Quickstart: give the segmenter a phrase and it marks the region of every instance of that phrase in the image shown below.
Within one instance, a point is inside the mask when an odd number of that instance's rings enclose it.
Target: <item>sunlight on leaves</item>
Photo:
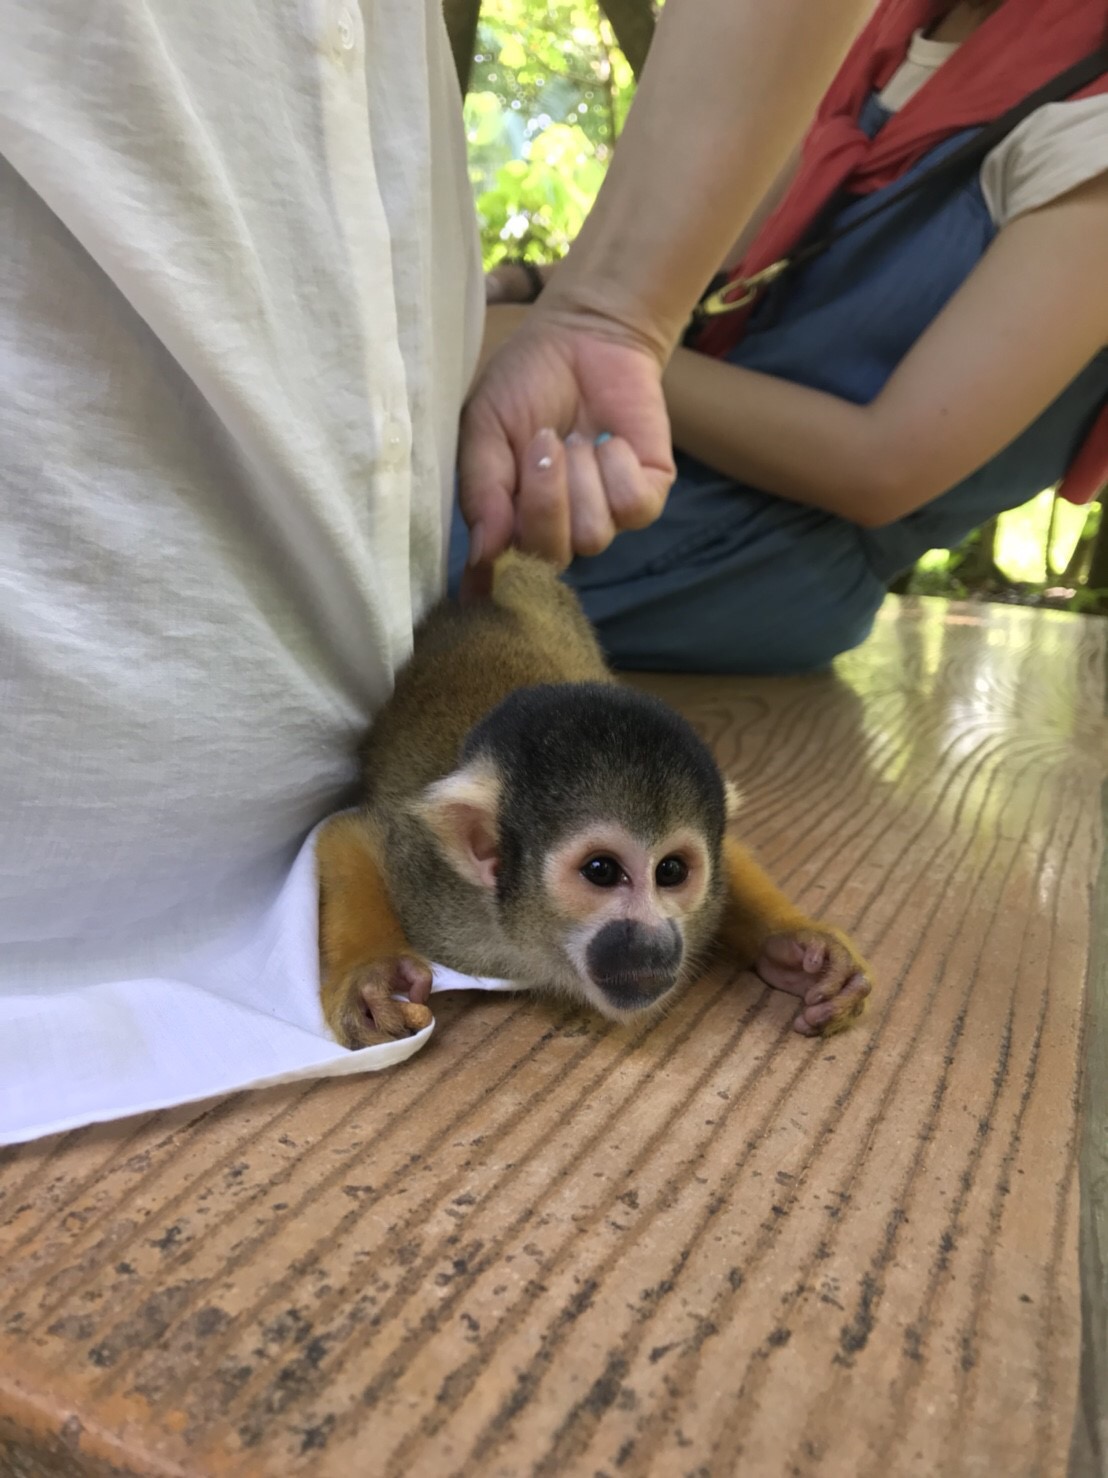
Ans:
[[[486,268],[507,255],[523,255],[538,262],[563,256],[595,198],[633,96],[634,78],[597,6],[562,0],[487,0],[482,7],[471,84],[465,110],[470,169],[477,204]]]

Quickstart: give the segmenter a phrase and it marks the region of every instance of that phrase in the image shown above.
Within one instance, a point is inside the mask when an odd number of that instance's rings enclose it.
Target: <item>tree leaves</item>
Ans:
[[[633,94],[634,76],[598,6],[576,0],[485,0],[481,13],[466,109],[467,142],[487,268],[507,255],[523,255],[535,261],[555,260],[566,252],[595,196]]]

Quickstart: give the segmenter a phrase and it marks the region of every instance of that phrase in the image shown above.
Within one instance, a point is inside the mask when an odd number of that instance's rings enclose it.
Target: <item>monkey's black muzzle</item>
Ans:
[[[630,1012],[651,1006],[676,985],[683,954],[683,941],[676,924],[669,920],[658,927],[651,927],[636,920],[617,920],[604,925],[593,938],[586,951],[586,961],[591,979],[616,1009]]]

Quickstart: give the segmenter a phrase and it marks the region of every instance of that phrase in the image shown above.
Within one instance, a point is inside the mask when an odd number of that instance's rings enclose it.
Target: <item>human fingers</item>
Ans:
[[[598,555],[611,543],[616,533],[602,479],[593,442],[574,431],[565,439],[565,451],[570,519],[570,536],[573,555]]]
[[[620,531],[646,528],[661,515],[673,478],[673,470],[643,465],[628,442],[621,437],[600,435],[594,453],[614,528]]]
[[[469,530],[468,564],[472,566],[491,561],[512,543],[515,520],[516,456],[505,432],[497,417],[478,405],[470,405],[462,414],[458,460],[458,498],[461,511]]]
[[[569,564],[571,556],[571,527],[565,447],[553,429],[544,428],[532,439],[521,461],[515,516],[515,541],[522,550],[541,556],[561,569]]]
[[[479,563],[467,565],[462,572],[458,588],[458,598],[461,605],[477,604],[492,599],[494,580],[494,564],[490,561],[483,561]]]

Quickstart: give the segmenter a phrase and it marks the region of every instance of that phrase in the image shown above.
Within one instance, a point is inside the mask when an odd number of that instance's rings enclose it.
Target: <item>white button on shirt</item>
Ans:
[[[389,413],[384,420],[384,432],[383,436],[384,460],[386,464],[394,467],[406,463],[410,456],[411,448],[405,421],[398,415]]]
[[[117,0],[108,12],[68,0],[17,7],[0,50],[0,351],[3,500],[0,523],[0,989],[33,991],[166,971],[243,930],[272,899],[306,830],[350,795],[358,740],[409,652],[414,624],[442,589],[458,412],[480,341],[480,269],[458,98],[438,0],[372,0],[275,5],[269,0]]]
[[[344,51],[350,51],[354,49],[357,43],[357,25],[354,13],[348,7],[344,6],[339,11],[337,22],[338,35],[340,48]]]

